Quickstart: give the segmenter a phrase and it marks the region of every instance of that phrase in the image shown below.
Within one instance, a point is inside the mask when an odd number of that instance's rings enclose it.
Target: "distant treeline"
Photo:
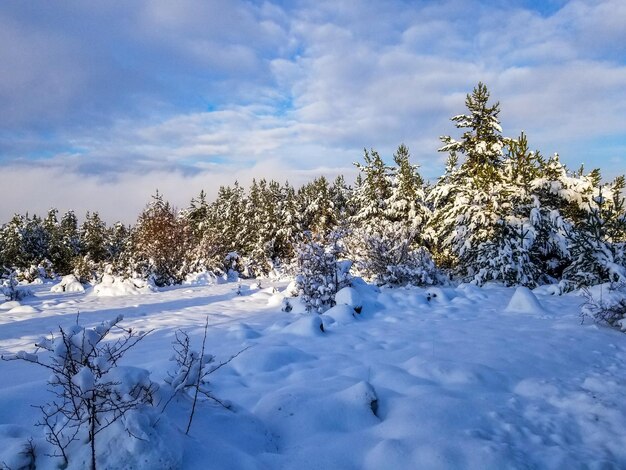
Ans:
[[[458,139],[445,136],[440,151],[449,154],[445,174],[429,186],[410,162],[409,150],[402,144],[393,156],[394,165],[387,165],[375,150],[365,151],[354,186],[348,186],[341,175],[332,182],[321,176],[299,188],[275,181],[257,180],[245,189],[237,183],[219,188],[215,201],[208,201],[203,191],[187,207],[177,212],[158,191],[131,227],[118,223],[108,228],[95,211],[87,214],[81,226],[71,210],[61,216],[52,208],[45,217],[16,215],[0,229],[0,264],[23,280],[73,273],[84,282],[96,279],[106,270],[125,276],[150,278],[158,285],[177,284],[193,273],[208,271],[219,274],[234,270],[242,276],[262,276],[294,269],[298,246],[314,241],[353,263],[353,271],[379,284],[434,283],[448,277],[482,284],[488,280],[531,287],[545,283],[559,283],[565,290],[606,281],[626,281],[626,217],[623,197],[624,177],[602,184],[600,171],[569,171],[556,155],[546,158],[529,148],[525,134],[515,138],[504,137],[499,122],[499,103],[490,104],[488,89],[480,83],[466,99],[467,113],[451,118],[462,133]]]

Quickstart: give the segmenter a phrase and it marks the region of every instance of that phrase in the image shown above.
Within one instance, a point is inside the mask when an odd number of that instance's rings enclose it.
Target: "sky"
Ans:
[[[118,0],[104,2],[5,0],[0,5],[0,222],[6,222],[14,212],[44,213],[49,209],[99,212],[105,220],[132,223],[157,188],[175,206],[182,208],[203,189],[213,197],[219,186],[264,177],[298,185],[319,175],[354,174],[353,162],[361,160],[364,148],[375,148],[389,161],[400,143],[406,143],[423,177],[434,182],[443,172],[446,156],[438,152],[440,135],[460,136],[449,117],[465,112],[464,98],[480,80],[488,86],[494,101],[500,101],[503,134],[514,137],[524,130],[531,146],[547,156],[557,152],[569,167],[602,168],[605,179],[626,172],[626,4],[623,0],[524,0],[362,1]]]

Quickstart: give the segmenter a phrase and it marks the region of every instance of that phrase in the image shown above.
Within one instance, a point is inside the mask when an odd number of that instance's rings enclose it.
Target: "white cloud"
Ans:
[[[20,173],[23,186],[46,188],[45,175],[52,177],[51,189],[31,200],[33,206],[46,206],[45,197],[59,206],[77,201],[90,209],[127,207],[123,212],[134,216],[157,186],[168,196],[168,187],[185,203],[200,189],[258,175],[297,178],[330,168],[350,169],[352,162],[361,158],[362,147],[375,147],[388,159],[400,142],[406,143],[430,180],[442,171],[445,156],[436,153],[439,134],[458,134],[448,117],[464,111],[464,97],[480,79],[488,84],[494,99],[500,100],[505,133],[512,136],[525,129],[532,145],[548,153],[560,150],[565,161],[575,166],[592,152],[589,146],[606,136],[623,143],[607,148],[606,163],[615,169],[626,145],[623,117],[626,113],[626,66],[624,62],[626,7],[621,1],[571,1],[550,15],[502,2],[452,1],[442,2],[300,2],[282,6],[266,2],[184,0],[102,5],[90,9],[75,3],[49,15],[84,21],[93,28],[64,30],[59,23],[31,20],[10,12],[0,16],[0,37],[8,44],[22,43],[22,55],[0,50],[10,71],[0,77],[0,98],[16,111],[8,117],[21,124],[0,136],[0,160],[4,160],[3,176],[10,188],[18,189],[11,179]],[[30,152],[56,152],[56,156],[28,164]],[[10,210],[28,209],[28,194],[21,194]],[[38,127],[49,118],[50,127],[44,135]],[[100,17],[111,21],[109,27],[97,24]],[[97,187],[98,197],[90,197],[90,186]]]

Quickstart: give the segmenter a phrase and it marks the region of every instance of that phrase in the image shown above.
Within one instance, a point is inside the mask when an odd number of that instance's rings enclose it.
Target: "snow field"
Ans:
[[[159,394],[167,397],[169,387],[162,382],[171,366],[171,343],[176,328],[185,329],[199,348],[206,315],[210,317],[206,351],[222,362],[241,351],[235,359],[209,376],[213,395],[232,404],[231,411],[209,401],[199,404],[189,436],[183,436],[190,404],[184,396],[174,400],[158,425],[150,414],[129,424],[145,434],[148,441],[135,441],[120,431],[109,436],[102,458],[114,469],[134,455],[144,456],[133,468],[167,468],[204,469],[209,461],[213,468],[324,469],[457,468],[618,468],[626,466],[626,405],[622,399],[626,385],[626,335],[588,323],[581,324],[578,315],[582,299],[575,295],[555,296],[499,286],[382,290],[354,284],[363,309],[359,315],[344,302],[322,315],[280,311],[283,301],[271,288],[237,290],[236,283],[186,287],[122,297],[100,297],[69,292],[57,293],[35,288],[37,296],[21,303],[36,310],[19,313],[20,321],[7,317],[7,309],[0,311],[0,347],[3,353],[27,349],[43,334],[74,323],[79,310],[81,322],[90,326],[124,313],[124,326],[154,331],[127,354],[123,364],[147,369],[161,386]],[[33,426],[38,412],[29,406],[50,399],[45,389],[46,372],[22,362],[0,362],[0,376],[12,378],[0,383],[0,461],[16,462],[15,450],[27,437],[41,432]]]

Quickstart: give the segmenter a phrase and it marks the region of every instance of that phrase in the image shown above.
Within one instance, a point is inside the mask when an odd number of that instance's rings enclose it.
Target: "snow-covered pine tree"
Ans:
[[[306,184],[302,187],[299,193],[304,228],[323,238],[337,226],[337,218],[330,186],[328,181],[323,175]]]
[[[365,225],[354,229],[348,238],[347,243],[350,258],[354,261],[355,272],[369,281],[379,285],[427,285],[434,284],[437,280],[435,265],[429,252],[426,248],[412,243],[415,231],[402,222],[394,222],[384,221],[379,226]]]
[[[360,173],[354,190],[352,193],[349,204],[354,208],[355,214],[350,219],[351,223],[361,227],[365,224],[377,224],[380,219],[384,217],[392,191],[390,176],[390,169],[384,162],[377,151],[364,149],[364,165],[355,161],[355,166],[359,169]]]
[[[444,145],[438,150],[449,153],[446,173],[435,185],[429,195],[429,200],[435,209],[428,228],[428,237],[443,265],[450,268],[463,278],[480,282],[493,277],[499,269],[493,265],[493,257],[509,234],[504,219],[511,212],[510,201],[510,189],[505,185],[502,171],[504,157],[503,150],[507,142],[503,136],[498,117],[500,111],[498,102],[489,106],[489,92],[484,84],[479,83],[472,93],[467,95],[466,103],[469,113],[452,117],[458,129],[465,129],[460,140],[456,140],[449,136],[440,137]],[[459,155],[465,156],[463,162],[457,166]]]
[[[425,186],[424,181],[418,171],[419,165],[411,165],[409,149],[402,143],[394,155],[395,168],[393,166],[391,177],[392,187],[385,214],[386,219],[392,222],[401,222],[414,232],[414,237],[410,240],[411,244],[422,244],[423,239],[422,235],[431,212],[425,201]]]
[[[296,246],[296,259],[294,263],[297,267],[296,284],[301,300],[306,306],[307,311],[322,313],[334,305],[335,294],[348,283],[349,279],[338,259],[341,255],[341,248],[336,234],[332,233],[325,239],[306,230],[303,235],[303,241]]]
[[[573,227],[568,235],[571,245],[572,263],[564,270],[564,278],[575,288],[594,285],[604,282],[626,282],[626,217],[623,193],[625,185],[624,177],[620,176],[612,183],[599,187],[584,219]]]
[[[239,252],[245,250],[246,237],[244,221],[246,220],[246,203],[245,192],[242,186],[236,180],[233,187],[227,186],[223,186],[219,188],[217,198],[212,207],[209,228],[214,227],[217,233],[217,237],[223,245],[225,249],[224,255],[229,252]]]
[[[343,221],[352,215],[350,206],[349,205],[349,200],[351,196],[352,189],[346,183],[343,175],[338,175],[329,189],[331,201],[332,201],[335,215],[338,221]]]
[[[294,188],[287,181],[280,189],[281,194],[279,198],[277,214],[279,223],[277,228],[275,249],[278,257],[282,260],[287,263],[292,259],[295,253],[294,249],[298,239],[302,232],[301,212],[296,193]]]
[[[386,167],[378,154],[373,151],[371,155],[366,151],[366,164],[358,166],[363,175],[353,194],[353,205],[359,209],[351,219],[351,229],[346,241],[349,258],[353,260],[356,273],[377,284],[432,284],[435,280],[435,267],[429,252],[421,245],[423,228],[426,222],[429,211],[424,201],[424,183],[415,166],[410,164],[408,147],[400,145],[394,157],[396,167]]]
[[[249,276],[266,275],[273,269],[276,258],[276,241],[279,223],[278,209],[280,196],[280,185],[274,181],[268,182],[264,179],[257,181],[253,180],[246,206],[246,219],[247,247],[243,254],[246,260],[246,269],[244,275]]]
[[[197,198],[192,198],[188,208],[180,212],[179,217],[186,245],[185,252],[185,265],[183,274],[198,273],[209,271],[215,274],[221,274],[223,270],[223,260],[225,252],[219,241],[215,225],[213,221],[214,213],[211,206],[207,201],[205,192],[202,190]]]
[[[122,271],[121,261],[125,251],[130,249],[130,228],[118,221],[107,229],[107,247],[106,245],[107,254],[106,258],[111,264],[114,271]]]
[[[49,234],[44,226],[43,221],[39,216],[35,215],[30,219],[27,215],[25,219],[26,222],[22,234],[22,240],[23,252],[25,256],[24,263],[20,268],[28,268],[31,266],[36,266],[41,262],[48,258]]]
[[[83,223],[79,231],[81,251],[82,255],[89,255],[90,259],[95,263],[101,263],[107,260],[107,229],[106,225],[97,212],[87,212]]]
[[[21,268],[26,267],[27,261],[27,256],[24,250],[24,246],[22,241],[24,233],[26,221],[25,217],[19,214],[14,214],[10,221],[3,226],[0,235],[0,261],[3,267],[8,268]]]
[[[539,283],[554,282],[558,278],[569,255],[565,235],[567,225],[564,221],[558,209],[550,205],[550,201],[542,197],[542,188],[548,175],[544,170],[546,162],[539,152],[529,150],[527,137],[522,133],[518,139],[509,140],[509,151],[505,161],[504,170],[506,183],[511,187],[511,202],[512,212],[506,219],[510,234],[508,243],[511,245],[512,267],[504,281],[509,284],[519,284],[532,287]]]

